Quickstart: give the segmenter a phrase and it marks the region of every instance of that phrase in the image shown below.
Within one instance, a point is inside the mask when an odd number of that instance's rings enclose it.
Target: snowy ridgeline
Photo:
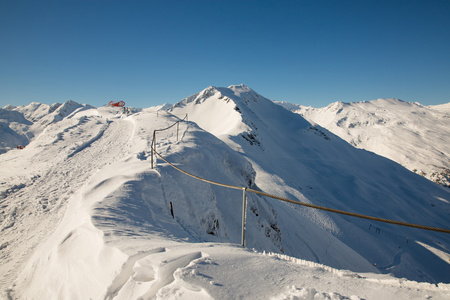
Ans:
[[[394,99],[378,99],[378,100],[350,103],[337,102],[323,108],[315,108],[281,102],[275,102],[286,108],[329,130],[356,147],[368,150],[397,162],[410,170],[446,187],[450,187],[450,145],[449,141],[450,133],[450,103],[441,105],[429,106],[424,106],[418,103],[412,103]]]
[[[0,155],[0,263],[0,296],[9,299],[355,299],[442,299],[450,297],[450,238],[448,234],[401,227],[313,210],[248,193],[246,240],[247,250],[239,247],[241,236],[242,192],[201,182],[179,172],[158,158],[155,170],[150,167],[152,130],[169,127],[187,113],[190,121],[157,133],[155,145],[158,152],[181,169],[214,181],[259,190],[294,200],[385,218],[449,229],[450,191],[406,169],[393,161],[353,146],[329,131],[275,104],[244,85],[225,88],[210,87],[181,101],[168,110],[157,110],[162,108],[133,109],[128,114],[117,108],[107,107],[95,108],[69,101],[61,105],[47,106],[35,103],[22,107],[4,107],[0,118],[5,120],[1,136],[3,150],[13,149]],[[415,143],[403,138],[403,148],[416,147]],[[18,142],[27,146],[21,150],[14,148]],[[438,148],[440,141],[432,146]]]

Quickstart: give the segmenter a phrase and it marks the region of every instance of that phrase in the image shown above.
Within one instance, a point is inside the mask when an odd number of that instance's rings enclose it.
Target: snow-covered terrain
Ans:
[[[6,153],[0,154],[0,275],[1,298],[10,299],[433,299],[450,298],[450,238],[448,234],[396,226],[323,212],[248,193],[246,248],[239,247],[241,236],[242,191],[211,185],[186,176],[158,158],[155,169],[150,167],[151,145],[154,130],[168,127],[188,114],[188,121],[156,133],[156,150],[183,170],[217,182],[260,190],[291,199],[369,215],[449,229],[450,191],[417,175],[388,159],[354,147],[328,131],[273,103],[244,85],[225,88],[210,87],[177,103],[170,111],[158,111],[161,107],[131,110],[127,115],[121,108],[104,107],[94,108],[69,101],[57,107],[71,107],[54,114],[58,109],[34,103],[24,107],[5,107],[1,112],[5,130],[0,135]],[[24,149],[14,149],[18,142],[26,145]]]
[[[441,105],[429,106],[424,106],[420,104],[407,102],[396,99],[380,99],[376,100],[352,103],[335,102],[324,108],[315,108],[280,102],[279,104],[292,111],[297,113],[329,130],[356,147],[368,150],[393,160],[399,163],[410,170],[444,186],[450,187],[450,103]]]
[[[59,121],[73,113],[86,109],[94,108],[88,105],[82,105],[70,100],[62,104],[58,103],[50,105],[33,102],[29,105],[17,107],[10,105],[0,108],[0,153],[3,153],[19,145],[26,146],[32,138],[38,135],[49,125]]]

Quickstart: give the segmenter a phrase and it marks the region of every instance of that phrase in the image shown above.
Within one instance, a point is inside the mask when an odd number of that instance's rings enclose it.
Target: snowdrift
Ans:
[[[23,150],[12,150],[0,155],[1,238],[0,243],[0,285],[4,299],[227,299],[231,298],[368,299],[422,299],[426,297],[442,298],[450,292],[449,237],[443,234],[382,224],[311,210],[253,194],[248,194],[247,249],[239,247],[241,230],[242,192],[200,182],[177,171],[160,159],[153,170],[150,165],[152,130],[169,127],[187,113],[190,120],[168,130],[157,133],[155,144],[157,151],[177,166],[198,176],[232,185],[249,187],[292,199],[361,213],[433,226],[448,228],[450,192],[387,159],[354,147],[328,131],[273,103],[244,85],[225,88],[211,87],[178,103],[168,112],[159,108],[131,109],[129,115],[114,107],[93,108],[71,102],[49,108],[35,103],[26,108],[4,108],[9,112],[19,112],[13,118],[29,127],[22,132],[38,131]],[[174,218],[170,211],[170,202],[174,209]]]

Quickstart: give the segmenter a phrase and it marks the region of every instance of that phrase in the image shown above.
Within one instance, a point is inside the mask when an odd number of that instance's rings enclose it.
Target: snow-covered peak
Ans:
[[[259,132],[274,135],[280,135],[279,128],[283,131],[287,129],[294,132],[311,125],[301,117],[286,110],[244,85],[233,85],[227,88],[211,86],[198,93],[186,98],[173,106],[172,112],[176,114],[182,114],[187,113],[189,116],[189,120],[195,121],[199,126],[217,136],[229,144],[234,142],[230,141],[229,137],[233,137],[240,136],[252,144],[261,145],[261,139],[258,139]]]
[[[11,123],[15,122],[25,124],[33,124],[25,118],[20,112],[12,110],[4,109],[0,108],[0,121],[7,123]]]
[[[215,99],[227,101],[232,101],[239,105],[239,103],[244,103],[247,105],[251,102],[257,102],[257,98],[258,99],[263,97],[245,85],[241,84],[242,85],[232,85],[227,88],[221,87],[210,86],[206,88],[200,92],[186,98],[174,105],[176,107],[183,106],[189,103],[194,102],[198,104],[202,103],[208,99]]]
[[[3,109],[8,110],[14,110],[12,109],[16,108],[16,106],[8,104],[4,106]]]
[[[172,111],[175,115],[145,109],[135,113],[108,106],[86,110],[72,102],[47,107],[47,113],[38,123],[61,113],[63,120],[51,123],[23,150],[11,151],[0,156],[0,199],[2,204],[0,230],[0,299],[33,299],[37,295],[44,299],[172,299],[287,298],[422,299],[426,298],[441,299],[448,295],[448,284],[416,283],[399,278],[437,283],[450,281],[449,249],[450,243],[448,235],[402,227],[323,212],[286,203],[247,191],[246,246],[256,251],[277,252],[266,255],[234,247],[241,239],[242,192],[208,184],[187,176],[157,157],[157,167],[150,168],[151,144],[169,161],[190,173],[215,181],[250,188],[295,200],[364,214],[448,229],[450,191],[416,175],[390,160],[353,147],[325,129],[308,123],[303,117],[290,112],[243,86],[228,88],[211,87],[180,102]],[[189,122],[183,122],[153,136],[154,130],[168,127],[178,120],[178,114],[188,113]],[[352,104],[336,104],[343,109],[338,115],[343,115]],[[379,275],[373,273],[390,273],[397,277]]]
[[[242,84],[240,85],[233,85],[228,88],[247,105],[258,102],[261,99],[268,100],[247,86]]]
[[[231,85],[227,88],[231,90],[237,95],[244,98],[245,96],[243,95],[250,95],[254,97],[259,97],[260,95],[258,94],[253,90],[247,86],[243,84],[239,84],[241,85]]]
[[[410,102],[395,98],[379,98],[379,99],[368,101],[359,102],[351,103],[351,105],[358,106],[365,105],[369,104],[381,109],[387,109],[385,110],[393,109],[397,111],[400,110],[404,110],[419,109],[424,107],[423,105],[417,102]]]
[[[33,122],[34,122],[40,119],[48,114],[51,106],[50,105],[36,102],[32,102],[28,105],[18,106],[13,109],[23,114],[27,119]]]
[[[229,89],[218,88],[211,86],[202,91],[186,98],[175,104],[171,110],[171,112],[177,115],[188,114],[190,120],[195,120],[200,126],[208,131],[220,136],[223,135],[234,134],[246,130],[242,123],[242,118],[237,108],[237,96]]]
[[[35,102],[22,106],[7,106],[3,109],[0,109],[0,120],[3,124],[0,135],[3,135],[3,140],[0,144],[0,153],[5,152],[19,145],[27,145],[33,137],[40,133],[49,125],[60,121],[67,117],[70,117],[80,111],[93,108],[91,105],[81,104],[71,100],[69,100],[63,103],[55,103],[51,105]]]
[[[232,149],[240,153],[250,161],[256,173],[254,182],[257,188],[270,193],[313,203],[319,203],[326,206],[394,219],[408,220],[410,214],[397,213],[399,207],[420,206],[420,212],[429,211],[432,215],[438,211],[427,209],[440,204],[424,204],[419,186],[427,185],[427,194],[432,190],[441,193],[441,188],[405,169],[392,161],[367,151],[357,149],[329,131],[316,119],[308,117],[316,112],[325,125],[340,120],[337,126],[343,130],[350,128],[361,128],[361,137],[366,130],[369,139],[381,135],[409,150],[408,155],[412,155],[418,148],[423,147],[423,143],[409,145],[411,132],[395,135],[385,129],[400,121],[399,115],[407,115],[412,126],[417,126],[415,117],[424,107],[395,99],[378,99],[370,102],[352,103],[336,102],[321,110],[310,108],[307,117],[315,122],[307,122],[302,116],[289,111],[244,86],[236,86],[232,88],[223,88],[211,87],[184,100],[173,108],[173,112],[177,114],[188,113],[190,121],[197,123],[200,127],[222,140]],[[360,249],[364,257],[370,261],[384,259],[380,252],[377,237],[383,225],[373,225],[353,220],[351,226],[347,221],[333,215],[327,215],[317,211],[310,211],[303,216],[318,227],[337,236],[353,249]],[[282,240],[287,242],[282,247],[296,253],[289,243],[291,239],[289,230],[283,230],[283,222],[273,222],[274,228],[281,228]],[[375,236],[363,234],[360,238],[347,234],[348,227],[358,226],[363,231],[375,229]],[[390,251],[399,252],[395,234],[391,237],[384,236],[383,247],[390,247]],[[427,223],[437,218],[414,215],[417,223]],[[409,235],[405,230],[396,228],[396,234]],[[381,133],[371,132],[371,128],[381,129]],[[420,254],[414,264],[419,263],[423,258]],[[430,199],[445,198],[441,196],[432,196]],[[365,247],[360,244],[361,238],[365,240]],[[378,141],[374,141],[375,146],[383,145]],[[276,213],[282,215],[280,208]],[[384,268],[378,270],[385,272]]]
[[[240,84],[238,85],[230,85],[228,88],[234,91],[240,90],[244,90],[248,92],[249,91],[253,91],[253,90],[244,84]]]

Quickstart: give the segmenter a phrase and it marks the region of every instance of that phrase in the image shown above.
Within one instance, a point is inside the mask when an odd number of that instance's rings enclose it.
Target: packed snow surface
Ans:
[[[368,151],[357,149],[332,133],[275,104],[243,85],[226,88],[210,87],[179,102],[167,111],[168,105],[146,109],[96,108],[71,101],[51,106],[35,103],[21,107],[7,106],[1,110],[2,128],[0,136],[4,153],[0,155],[0,275],[1,298],[7,299],[450,299],[450,238],[447,234],[402,227],[323,212],[248,193],[245,248],[241,248],[242,190],[225,188],[200,181],[181,173],[159,158],[151,169],[151,146],[154,130],[171,127],[167,130],[156,132],[155,149],[178,168],[207,179],[243,188],[251,188],[295,200],[369,215],[449,229],[450,191],[409,171],[397,163]],[[16,149],[17,142],[25,145],[25,149]]]

